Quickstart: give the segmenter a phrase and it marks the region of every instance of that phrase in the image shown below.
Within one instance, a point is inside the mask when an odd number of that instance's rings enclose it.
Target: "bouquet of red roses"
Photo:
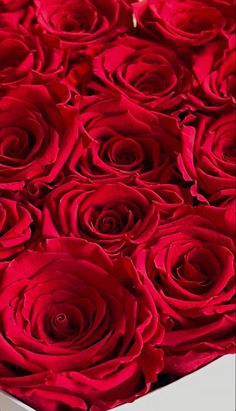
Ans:
[[[102,411],[133,400],[149,391],[195,370],[222,355],[234,352],[235,308],[234,255],[235,249],[235,105],[236,101],[235,50],[235,24],[233,0],[142,0],[137,3],[127,0],[0,0],[0,388],[40,411]]]

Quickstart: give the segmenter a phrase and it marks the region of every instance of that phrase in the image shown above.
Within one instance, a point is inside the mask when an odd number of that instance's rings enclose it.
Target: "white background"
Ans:
[[[177,381],[143,397],[133,403],[117,407],[115,411],[235,411],[235,355],[227,355],[217,360],[197,371]]]

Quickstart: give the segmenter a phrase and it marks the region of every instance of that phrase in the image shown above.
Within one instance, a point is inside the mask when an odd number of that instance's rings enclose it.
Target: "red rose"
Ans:
[[[26,206],[20,202],[9,199],[0,195],[0,260],[7,260],[11,258],[21,251],[22,251],[26,248],[33,236],[34,232],[34,224],[35,222],[39,223],[40,211],[30,206],[27,209]]]
[[[0,140],[1,144],[0,161],[0,188],[10,190],[19,190],[30,182],[36,183],[50,183],[58,176],[73,147],[78,134],[77,123],[77,111],[70,107],[60,103],[60,98],[63,103],[68,96],[68,92],[65,86],[57,84],[47,88],[44,86],[22,86],[17,89],[12,90],[9,94],[0,101]]]
[[[183,375],[193,371],[203,365],[224,354],[234,352],[235,311],[234,259],[235,246],[228,233],[228,226],[233,223],[228,221],[224,210],[208,206],[183,209],[171,223],[160,226],[156,237],[146,249],[137,248],[134,258],[137,269],[151,280],[150,284],[158,309],[162,313],[166,331],[166,336],[163,343],[166,355],[165,360],[165,370],[166,374]]]
[[[182,198],[173,196],[172,201],[178,202],[168,206],[159,195],[150,189],[146,188],[129,187],[121,183],[109,184],[97,187],[89,185],[82,185],[74,181],[70,182],[59,187],[48,196],[45,202],[45,206],[43,212],[43,235],[47,237],[68,236],[81,237],[92,242],[96,242],[112,254],[116,254],[122,251],[128,253],[130,248],[149,239],[155,231],[159,222],[159,216],[161,205],[167,211],[172,208],[177,209]]]
[[[0,30],[0,57],[1,61],[0,66],[0,88],[10,86],[16,85],[20,83],[46,83],[50,81],[55,80],[63,74],[65,63],[65,53],[59,49],[55,48],[53,43],[53,39],[47,38],[47,42],[39,37],[30,34],[21,28],[16,29],[7,27],[3,30]]]
[[[132,21],[131,9],[124,0],[115,0],[87,0],[80,2],[73,0],[66,1],[62,0],[35,0],[37,8],[36,13],[40,26],[48,32],[54,34],[64,41],[66,45],[89,45],[91,48],[93,44],[101,43],[108,40],[108,39],[126,31],[131,27]]]
[[[152,298],[143,279],[139,277],[129,258],[121,258],[113,263],[102,249],[96,245],[81,240],[60,238],[53,240],[47,240],[40,250],[24,252],[9,264],[1,278],[0,321],[1,325],[0,344],[0,388],[16,396],[40,411],[56,411],[65,407],[95,411],[107,409],[125,401],[130,401],[149,390],[163,366],[162,351],[155,346],[163,340],[163,329],[159,322],[158,315]]]
[[[102,53],[94,58],[94,72],[98,81],[102,81],[107,91],[113,92],[128,96],[138,103],[149,108],[161,111],[168,110],[176,106],[187,97],[185,95],[189,88],[190,84],[191,75],[176,56],[173,50],[166,46],[137,38],[127,36],[116,40]],[[95,81],[88,85],[90,88],[102,92],[102,87]]]
[[[172,0],[170,3],[165,0],[146,0],[133,4],[135,17],[138,25],[144,32],[159,39],[169,40],[179,46],[199,46],[207,43],[217,36],[225,36],[228,32],[232,32],[235,28],[234,11],[234,3],[230,0],[208,0],[207,2],[203,0],[190,0],[186,2],[182,0]]]
[[[180,131],[177,121],[170,116],[149,111],[138,106],[124,97],[98,99],[91,97],[83,99],[80,105],[80,140],[76,141],[76,146],[68,162],[69,171],[80,181],[90,182],[100,182],[123,181],[134,179],[139,182],[156,182],[165,183],[178,181],[176,170],[177,153],[180,149]]]
[[[234,36],[231,36],[228,48],[225,40],[213,42],[207,45],[193,57],[194,61],[193,70],[198,82],[200,89],[203,93],[203,97],[207,100],[206,104],[203,100],[203,107],[215,112],[216,108],[229,107],[229,108],[235,106],[236,100],[236,84],[235,63],[236,59],[235,42]]]
[[[197,196],[201,200],[206,201],[206,197],[211,202],[210,195],[214,195],[220,190],[235,189],[235,173],[236,169],[235,158],[235,129],[236,123],[235,114],[233,113],[224,114],[217,120],[211,117],[204,115],[199,115],[194,124],[183,126],[182,139],[182,148],[178,159],[179,169],[182,173],[185,180],[194,183],[191,189],[193,196]]]

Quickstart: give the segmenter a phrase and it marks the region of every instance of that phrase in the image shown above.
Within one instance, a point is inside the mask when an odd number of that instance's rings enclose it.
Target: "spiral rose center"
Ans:
[[[69,33],[74,32],[88,32],[93,25],[93,21],[95,17],[94,15],[94,11],[91,5],[85,4],[78,7],[75,3],[73,11],[73,14],[71,14],[71,8],[67,13],[67,9],[61,14],[54,16],[53,20],[57,22],[56,26],[62,30]]]
[[[160,93],[166,89],[167,87],[167,76],[162,74],[161,72],[157,72],[145,77],[147,76],[140,78],[138,82],[137,80],[136,86],[139,90],[140,91],[146,94],[154,94]]]
[[[175,16],[174,21],[175,26],[184,31],[189,33],[196,34],[197,34],[202,31],[205,31],[213,29],[216,26],[209,15],[209,11],[205,11],[205,14],[204,12],[199,14],[195,12],[196,13],[192,12],[192,16],[190,13],[189,18],[186,18],[186,14],[185,13],[181,13]]]
[[[135,157],[134,153],[124,152],[120,152],[119,154],[118,152],[117,158],[117,162],[123,164],[128,164],[132,163],[135,159]]]
[[[183,288],[187,289],[191,292],[195,292],[196,293],[201,292],[203,286],[206,290],[211,285],[212,281],[211,270],[209,266],[211,262],[211,255],[203,249],[199,248],[190,251],[183,256],[179,261],[173,271],[173,275],[175,279]]]
[[[22,148],[22,146],[18,137],[16,136],[11,136],[10,138],[9,136],[8,144],[5,148],[4,153],[6,156],[11,157],[15,156],[18,152],[18,154],[21,152]]]
[[[55,324],[60,327],[63,326],[67,327],[68,325],[68,321],[67,317],[65,313],[62,313],[58,314],[55,318]]]
[[[5,164],[12,164],[16,165],[17,161],[21,161],[26,159],[29,153],[34,145],[34,136],[30,135],[30,136],[24,131],[20,129],[15,130],[14,126],[9,128],[3,129],[0,133],[0,150],[1,162]]]
[[[143,149],[138,142],[133,140],[130,138],[121,138],[116,136],[116,137],[109,139],[106,144],[102,145],[100,153],[100,157],[107,163],[109,163],[113,167],[117,167],[125,171],[138,170],[143,165],[144,159],[144,154]]]
[[[118,215],[114,212],[111,211],[104,215],[99,218],[98,217],[97,226],[98,230],[102,233],[106,233],[113,234],[120,232],[122,229],[122,222],[120,216]]]
[[[45,327],[48,336],[55,341],[61,341],[69,338],[76,334],[79,334],[81,327],[81,322],[83,322],[83,317],[79,309],[75,307],[71,306],[58,307],[57,308],[53,307],[49,310],[45,318]],[[63,310],[58,312],[61,308]]]

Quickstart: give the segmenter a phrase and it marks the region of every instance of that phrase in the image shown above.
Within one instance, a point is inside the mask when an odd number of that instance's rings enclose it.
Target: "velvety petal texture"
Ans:
[[[1,125],[0,136],[0,189],[17,190],[22,189],[28,182],[41,183],[47,183],[51,182],[55,179],[62,168],[72,149],[78,136],[78,123],[76,115],[76,110],[71,107],[65,105],[65,98],[67,98],[67,89],[63,86],[59,84],[54,84],[47,87],[42,85],[38,86],[28,85],[13,89],[11,92],[0,101],[0,121]],[[62,101],[58,101],[61,97]]]
[[[49,395],[49,408],[55,387],[57,387],[57,404],[67,404],[68,396],[72,405],[76,400],[76,406],[88,407],[84,404],[93,404],[91,409],[101,409],[128,400],[134,399],[136,395],[146,392],[163,367],[163,352],[157,346],[163,339],[164,330],[160,323],[152,296],[145,284],[145,280],[136,271],[130,259],[121,257],[113,263],[99,246],[82,240],[61,238],[49,240],[38,246],[39,250],[25,252],[11,262],[2,275],[0,288],[1,296],[0,310],[1,320],[0,387],[17,396],[23,396],[26,402],[40,410],[45,410],[44,404],[47,399],[46,393],[51,385],[53,391]],[[74,393],[70,399],[71,389]]]
[[[133,255],[133,259],[138,270],[150,280],[149,288],[153,295],[158,309],[162,312],[166,333],[163,343],[166,355],[165,369],[168,374],[183,375],[190,372],[223,354],[234,352],[235,348],[234,336],[235,328],[235,264],[234,260],[235,250],[234,242],[229,232],[227,219],[225,217],[224,210],[206,206],[192,209],[189,207],[183,208],[181,212],[177,212],[173,221],[160,227],[156,238],[151,240],[145,248],[139,247]]]
[[[177,120],[168,115],[149,111],[139,106],[123,96],[102,99],[97,97],[83,97],[80,102],[80,137],[68,163],[69,172],[79,181],[94,183],[118,181],[136,181],[137,184],[178,182],[177,165],[177,153],[181,146],[181,133]]]
[[[6,391],[37,411],[106,411],[153,391],[190,373],[223,355],[235,353],[235,309],[236,147],[235,4],[232,0],[0,0],[0,390]]]
[[[124,32],[132,25],[132,12],[130,7],[125,1],[115,0],[103,0],[102,2],[98,0],[87,0],[83,1],[71,0],[65,2],[62,0],[50,0],[50,2],[43,0],[35,0],[37,20],[42,28],[63,40],[66,47],[69,43],[75,46],[85,45],[87,46],[106,41],[109,38]]]
[[[92,82],[88,86],[93,89],[99,90],[99,80],[103,82],[105,87],[112,92],[126,95],[137,102],[152,109],[160,111],[172,109],[180,104],[184,99],[184,95],[187,91],[190,83],[191,74],[178,58],[174,51],[167,46],[158,44],[150,41],[141,40],[134,37],[124,37],[117,40],[106,50],[94,59],[94,72],[98,83]]]

